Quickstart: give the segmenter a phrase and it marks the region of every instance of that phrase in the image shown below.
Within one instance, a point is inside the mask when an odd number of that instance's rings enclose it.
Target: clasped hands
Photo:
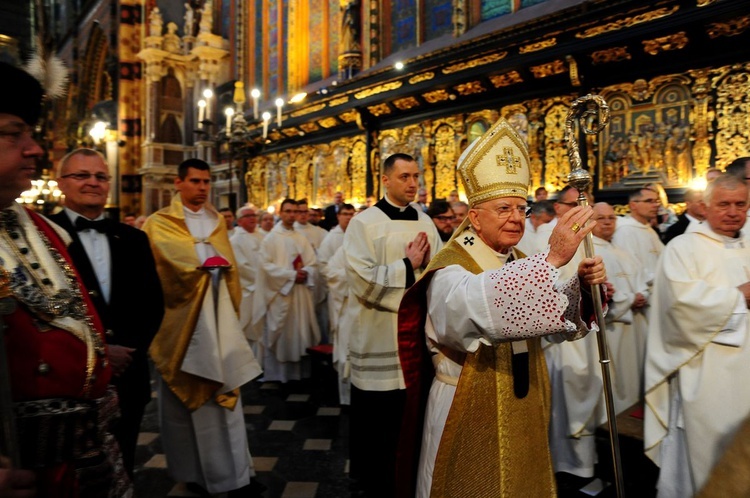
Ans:
[[[409,242],[406,247],[406,257],[410,260],[413,269],[422,268],[426,267],[430,259],[430,246],[426,232],[419,232],[413,241]]]

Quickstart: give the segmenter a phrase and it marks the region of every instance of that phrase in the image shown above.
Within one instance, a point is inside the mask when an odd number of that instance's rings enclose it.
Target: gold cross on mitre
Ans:
[[[513,153],[513,147],[504,147],[501,154],[496,155],[496,160],[499,167],[506,167],[506,174],[517,174],[517,169],[520,165],[520,158],[516,157]]]

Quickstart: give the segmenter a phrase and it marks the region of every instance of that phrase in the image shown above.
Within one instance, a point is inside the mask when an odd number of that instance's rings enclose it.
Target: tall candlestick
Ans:
[[[264,112],[262,116],[263,120],[263,138],[265,139],[267,138],[268,126],[269,120],[271,119],[271,115],[268,111]]]
[[[203,122],[205,118],[205,115],[206,101],[202,99],[198,101],[198,128],[201,129],[203,128]]]
[[[206,103],[206,112],[205,110],[206,119],[211,120],[212,115],[211,112],[211,100],[213,96],[213,92],[210,88],[206,88],[203,92],[203,96]]]
[[[284,103],[283,99],[279,98],[277,98],[275,102],[277,107],[277,126],[281,128],[282,122],[282,107]]]
[[[253,113],[254,119],[258,120],[258,108],[259,98],[261,94],[260,89],[259,91],[256,87],[251,91],[251,95],[253,102]]]
[[[234,109],[231,107],[227,107],[226,109],[225,107],[226,123],[226,135],[229,136],[231,135],[231,130],[232,118],[234,114]]]

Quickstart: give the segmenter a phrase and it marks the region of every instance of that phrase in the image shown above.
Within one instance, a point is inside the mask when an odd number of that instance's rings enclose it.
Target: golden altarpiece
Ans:
[[[674,201],[712,166],[722,168],[737,157],[750,155],[750,62],[742,48],[750,39],[750,6],[740,1],[663,1],[647,6],[642,2],[545,2],[464,0],[403,2],[411,16],[393,10],[390,2],[272,0],[187,3],[202,15],[200,22],[186,11],[184,27],[154,26],[160,18],[147,10],[143,13],[153,31],[145,37],[141,54],[146,79],[144,155],[144,211],[151,212],[169,202],[176,165],[185,157],[202,156],[214,165],[215,203],[222,206],[246,201],[265,209],[286,197],[309,199],[312,205],[327,205],[338,190],[357,205],[380,193],[380,163],[394,151],[414,155],[422,173],[421,180],[434,199],[460,188],[454,168],[462,151],[503,115],[524,135],[530,149],[533,186],[555,191],[563,187],[569,170],[562,128],[571,101],[584,93],[600,93],[610,104],[613,123],[599,136],[586,138],[581,151],[594,175],[594,192],[598,199],[621,202],[629,189],[651,182],[661,183]],[[206,87],[218,92],[212,104],[213,124],[200,131],[197,102]],[[233,98],[235,81],[260,90],[262,97],[246,107]],[[234,106],[243,116],[241,133],[224,116],[219,106]],[[447,32],[436,29],[434,14],[448,7]],[[230,131],[242,139],[242,148],[234,147],[221,135]],[[300,91],[308,94],[304,100],[290,104],[289,98]],[[188,20],[197,24],[186,36]],[[283,108],[273,104],[281,96]],[[264,123],[262,110],[271,113]]]

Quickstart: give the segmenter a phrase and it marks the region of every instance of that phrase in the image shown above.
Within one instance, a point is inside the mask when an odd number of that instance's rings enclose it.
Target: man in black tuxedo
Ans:
[[[668,228],[662,237],[663,244],[666,244],[674,238],[682,234],[687,230],[689,225],[693,225],[694,228],[705,219],[705,206],[702,201],[703,197],[702,191],[688,190],[683,197],[686,204],[686,208],[684,213],[678,216],[678,221]]]
[[[334,198],[334,203],[326,207],[324,211],[324,219],[320,222],[319,226],[329,231],[338,224],[337,214],[340,208],[343,203],[343,192],[336,192]]]
[[[49,217],[68,232],[73,240],[68,250],[102,321],[106,329],[110,364],[113,372],[113,383],[117,390],[120,402],[121,418],[113,432],[121,448],[126,469],[132,477],[136,445],[145,406],[151,398],[151,390],[147,352],[152,339],[160,326],[164,311],[162,291],[148,239],[145,233],[128,225],[104,218],[103,213],[110,187],[110,176],[104,155],[92,149],[77,149],[63,158],[60,164],[59,187],[65,196],[64,211]]]

